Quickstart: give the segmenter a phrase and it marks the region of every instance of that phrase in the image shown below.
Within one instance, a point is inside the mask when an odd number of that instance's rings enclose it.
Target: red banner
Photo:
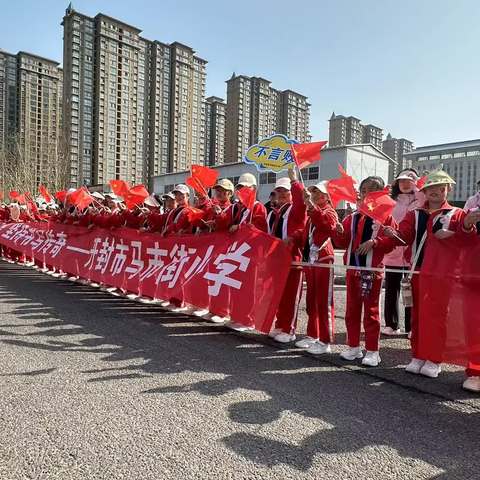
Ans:
[[[90,230],[86,228],[53,223],[0,223],[0,244],[17,251],[66,273],[149,297],[192,305],[222,316],[229,316],[233,321],[250,326],[264,333],[269,333],[285,284],[292,258],[282,242],[248,225],[244,225],[234,234],[222,233],[204,234],[199,236],[189,235],[163,238],[156,234],[142,233],[125,227],[113,231],[97,228]]]
[[[419,283],[419,348],[420,358],[432,359],[464,366],[480,365],[480,237],[475,235],[465,236],[456,235],[448,239],[429,238],[426,245],[426,254],[422,266]]]

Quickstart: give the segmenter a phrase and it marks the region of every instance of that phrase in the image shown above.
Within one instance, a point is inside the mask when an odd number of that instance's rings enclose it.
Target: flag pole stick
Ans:
[[[394,238],[395,238],[401,242],[405,247],[407,244],[402,238],[397,235],[398,234],[393,233]],[[382,229],[384,229],[387,227],[384,225],[382,225]]]

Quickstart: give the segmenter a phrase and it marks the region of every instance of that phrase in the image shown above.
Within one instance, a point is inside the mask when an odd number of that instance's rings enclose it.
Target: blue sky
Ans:
[[[225,81],[232,73],[261,76],[270,80],[275,88],[295,90],[309,97],[311,105],[311,131],[315,141],[328,137],[328,120],[333,109],[337,114],[352,115],[383,128],[385,133],[413,140],[417,146],[476,138],[480,138],[480,0],[242,0],[181,0],[109,0],[76,0],[72,4],[77,11],[93,16],[100,11],[142,29],[144,37],[167,42],[179,41],[194,48],[199,56],[207,60],[207,95],[226,96]],[[1,12],[0,47],[13,53],[23,50],[62,61],[62,28],[60,24],[67,2],[55,0],[2,0]]]

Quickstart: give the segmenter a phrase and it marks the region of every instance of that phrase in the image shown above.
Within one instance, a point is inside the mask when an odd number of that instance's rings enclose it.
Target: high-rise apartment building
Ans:
[[[89,184],[106,184],[109,180],[121,178],[134,183],[147,182],[151,176],[189,167],[190,163],[204,163],[204,134],[205,60],[199,58],[191,48],[176,42],[170,45],[142,38],[140,29],[100,13],[93,18],[75,11],[69,6],[63,19],[64,41],[65,93],[64,97],[66,130],[70,149],[71,181],[72,185]]]
[[[381,150],[382,144],[383,130],[380,128],[370,124],[366,125],[362,124],[360,119],[352,116],[346,117],[342,115],[337,115],[333,112],[329,121],[329,145],[330,147],[364,143],[371,143],[377,148]]]
[[[309,133],[309,104],[306,97],[291,90],[286,90],[280,93],[280,109],[279,120],[280,122],[277,131],[284,134],[289,138],[293,138],[302,143],[311,141],[311,137]]]
[[[370,124],[362,126],[362,143],[369,143],[373,145],[380,150],[382,149],[383,130],[380,128]]]
[[[6,146],[9,139],[13,140],[13,138],[16,132],[17,124],[17,56],[0,50],[0,150]]]
[[[241,161],[243,155],[251,144],[250,142],[251,134],[251,79],[246,76],[236,76],[234,73],[231,78],[227,81],[226,129],[225,137],[225,163],[232,163]]]
[[[225,138],[226,116],[226,104],[222,98],[211,96],[206,99],[205,108],[205,164],[211,166],[225,164]]]
[[[281,133],[301,142],[309,141],[309,105],[306,97],[290,90],[280,91],[273,88],[270,81],[259,77],[238,76],[234,73],[227,83],[226,132],[226,141],[225,162],[229,163],[240,161],[248,147],[262,139],[276,133]]]
[[[10,161],[15,162],[17,166],[9,165],[10,168],[22,169],[20,177],[26,188],[33,188],[40,183],[48,183],[59,174],[59,159],[62,134],[62,82],[63,74],[58,62],[25,52],[20,52],[15,55],[0,51],[0,149],[11,152]]]
[[[390,133],[389,133],[386,138],[383,142],[382,147],[382,151],[386,154],[396,162],[396,164],[392,163],[390,168],[389,175],[389,183],[391,183],[397,174],[399,172],[403,169],[406,168],[404,162],[404,155],[412,151],[413,149],[413,142],[403,138],[398,139],[392,137]]]
[[[185,170],[189,168],[192,163],[204,163],[205,108],[205,95],[206,61],[194,55],[194,51],[188,46],[175,42],[170,45],[171,51],[171,85],[170,146],[169,171]]]
[[[329,122],[329,147],[339,146],[362,143],[363,129],[362,130],[361,120],[352,116],[346,117],[342,115],[337,115],[333,112]]]

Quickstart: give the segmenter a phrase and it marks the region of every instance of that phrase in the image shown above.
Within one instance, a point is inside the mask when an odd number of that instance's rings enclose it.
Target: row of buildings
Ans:
[[[404,155],[413,150],[413,142],[404,138],[394,138],[389,132],[385,140],[383,140],[383,129],[371,124],[363,125],[361,120],[353,116],[336,115],[333,111],[329,121],[329,146],[338,146],[354,144],[369,143],[385,153],[395,161],[391,163],[388,178],[390,183],[398,172],[405,167]]]
[[[227,102],[219,97],[205,98],[206,67],[207,61],[198,56],[192,48],[177,42],[169,44],[144,38],[138,28],[100,13],[93,18],[77,11],[70,4],[63,18],[63,64],[24,52],[14,55],[0,50],[0,151],[14,141],[20,152],[38,167],[38,182],[49,182],[40,176],[45,163],[58,161],[60,151],[65,151],[68,168],[68,181],[72,186],[106,184],[110,179],[121,178],[136,183],[147,182],[154,176],[189,168],[191,163],[214,165],[240,161],[247,147],[269,134],[281,133],[301,141],[309,141],[309,105],[306,97],[291,90],[281,91],[274,89],[267,79],[234,74],[227,82]]]

